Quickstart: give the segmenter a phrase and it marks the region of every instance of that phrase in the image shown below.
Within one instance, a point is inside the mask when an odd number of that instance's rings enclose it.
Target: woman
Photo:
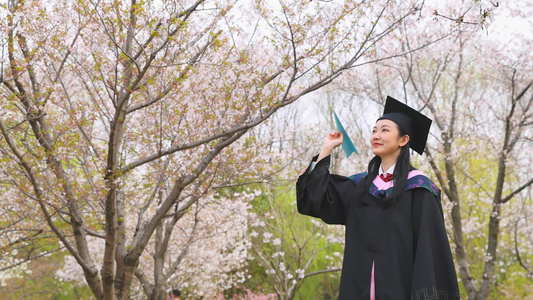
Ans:
[[[315,157],[305,173],[300,176],[296,185],[298,211],[302,214],[321,218],[325,223],[345,225],[345,249],[339,299],[439,299],[460,299],[456,274],[450,248],[445,229],[439,189],[420,171],[414,169],[410,162],[409,147],[421,155],[424,150],[431,122],[426,116],[388,96],[383,116],[377,120],[370,140],[375,157],[368,164],[368,171],[347,177],[329,173],[330,155],[333,149],[342,144],[343,135],[333,131],[326,137],[319,155]]]

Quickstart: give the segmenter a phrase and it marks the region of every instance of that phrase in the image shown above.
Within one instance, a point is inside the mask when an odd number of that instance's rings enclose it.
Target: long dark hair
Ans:
[[[393,174],[394,182],[394,186],[390,195],[382,200],[384,201],[395,200],[405,189],[407,182],[409,172],[416,169],[411,164],[410,160],[409,145],[409,140],[402,148],[396,162]],[[375,177],[378,175],[380,166],[382,161],[380,156],[375,156],[370,160],[368,167],[368,175],[359,182],[356,187],[355,193],[357,197],[364,204],[368,203],[364,199],[365,194],[368,194],[371,185]],[[402,137],[408,134],[401,127],[396,124],[399,131],[399,137]]]

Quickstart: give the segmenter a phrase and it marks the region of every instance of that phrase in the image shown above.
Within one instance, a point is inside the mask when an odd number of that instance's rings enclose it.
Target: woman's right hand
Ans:
[[[318,161],[319,161],[323,158],[330,155],[333,149],[341,145],[343,141],[344,135],[344,133],[340,133],[337,131],[331,131],[328,135],[324,140],[321,151],[317,160]]]

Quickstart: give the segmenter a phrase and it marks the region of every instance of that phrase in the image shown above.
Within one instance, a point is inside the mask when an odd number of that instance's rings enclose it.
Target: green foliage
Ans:
[[[59,280],[54,277],[55,272],[62,266],[63,257],[68,254],[64,252],[57,252],[50,256],[40,258],[31,262],[28,269],[32,271],[22,278],[16,279],[10,279],[6,281],[7,286],[2,287],[0,294],[0,299],[49,299],[60,300],[83,299],[90,299],[94,296],[86,284],[82,286],[78,284]]]
[[[494,205],[495,188],[498,174],[498,157],[488,147],[484,147],[477,141],[455,140],[456,147],[466,147],[473,150],[463,155],[456,163],[461,168],[461,172],[456,173],[457,181],[463,183],[459,188],[462,213],[463,232],[465,237],[465,246],[468,257],[470,273],[480,285],[485,271],[485,264],[490,258],[486,256],[487,238],[489,230],[487,225]],[[501,205],[501,227],[499,237],[499,245],[500,253],[495,262],[495,283],[492,288],[488,299],[527,299],[527,295],[531,292],[530,286],[531,282],[526,270],[518,264],[515,252],[515,234],[521,234],[515,232],[515,220],[520,219],[520,212],[513,200]],[[511,193],[514,179],[511,168],[507,168],[505,176],[508,183],[503,192],[504,196]],[[466,297],[464,286],[460,284],[462,296]],[[523,255],[527,257],[530,251],[524,251]]]
[[[333,243],[327,239],[328,234],[338,234],[339,230],[344,231],[341,227],[327,226],[320,221],[301,215],[297,211],[294,184],[293,180],[289,184],[274,186],[268,185],[263,188],[263,194],[253,200],[252,206],[259,219],[266,224],[262,226],[251,227],[251,231],[257,232],[258,236],[253,240],[255,261],[250,264],[249,272],[252,278],[245,283],[250,289],[265,288],[265,283],[270,283],[269,292],[274,292],[274,285],[278,291],[282,291],[284,286],[290,286],[295,280],[297,281],[295,299],[335,299],[337,295],[340,281],[340,271],[324,273],[303,278],[299,278],[297,270],[305,269],[305,274],[331,269],[339,268],[343,244]],[[277,267],[282,263],[286,269],[286,274]],[[265,242],[265,234],[271,233],[272,237]],[[290,292],[284,290],[284,298]],[[276,274],[271,273],[276,268]],[[278,242],[273,242],[276,238]]]
[[[304,280],[301,286],[296,295],[295,299],[305,300],[308,299],[322,299],[324,300],[337,299],[339,290],[340,282],[340,272],[335,273],[331,273],[316,275],[308,278]],[[317,266],[324,264],[326,262],[320,262],[321,257],[316,258]]]

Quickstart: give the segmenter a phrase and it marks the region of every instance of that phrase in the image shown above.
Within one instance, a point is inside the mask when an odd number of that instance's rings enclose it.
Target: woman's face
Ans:
[[[372,150],[375,155],[379,156],[383,159],[388,158],[397,158],[400,153],[402,147],[406,145],[409,140],[409,136],[399,137],[399,129],[396,123],[390,120],[386,119],[382,119],[377,121],[373,129],[372,134],[370,141]]]

